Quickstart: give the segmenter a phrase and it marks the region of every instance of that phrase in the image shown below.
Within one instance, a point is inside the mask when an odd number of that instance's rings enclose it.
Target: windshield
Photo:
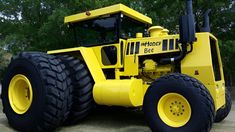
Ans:
[[[78,43],[83,46],[90,46],[107,43],[113,43],[118,41],[117,25],[118,23],[117,15],[107,15],[109,16],[104,16],[98,19],[90,20],[82,22],[76,23],[74,26],[75,34],[77,42]]]
[[[118,43],[119,39],[119,38],[126,39],[131,38],[135,38],[137,32],[138,33],[144,33],[145,35],[145,32],[148,27],[148,25],[135,20],[120,13],[117,14],[109,15],[108,15],[97,18],[90,20],[85,21],[72,24],[75,34],[75,38],[77,43],[82,46],[95,46],[105,44]]]
[[[141,33],[145,34],[147,30],[148,26],[148,25],[135,20],[131,18],[124,15],[121,15],[121,27],[120,34],[121,38],[127,39],[128,38],[134,38],[136,37],[136,33]]]

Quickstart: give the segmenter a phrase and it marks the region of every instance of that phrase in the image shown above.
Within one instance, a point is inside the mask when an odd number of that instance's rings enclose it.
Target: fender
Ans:
[[[49,51],[46,53],[54,55],[58,55],[56,54],[64,55],[71,55],[77,57],[82,57],[82,58],[85,62],[96,84],[98,82],[104,81],[106,80],[105,76],[103,72],[96,56],[92,48],[80,47],[78,48],[73,48],[57,50]]]

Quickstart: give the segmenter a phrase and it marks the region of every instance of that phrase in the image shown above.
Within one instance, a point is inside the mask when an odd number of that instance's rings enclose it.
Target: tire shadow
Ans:
[[[118,107],[100,106],[93,110],[93,111],[88,117],[79,123],[74,125],[68,126],[63,127],[63,128],[59,130],[64,132],[69,131],[84,131],[84,132],[89,131],[104,132],[102,131],[123,132],[128,132],[132,131],[139,132],[150,132],[150,130],[145,122],[144,115],[142,111],[141,110],[137,110],[120,107]]]

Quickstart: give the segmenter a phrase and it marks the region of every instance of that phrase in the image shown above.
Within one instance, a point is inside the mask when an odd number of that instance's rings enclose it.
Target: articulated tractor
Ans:
[[[22,52],[13,57],[9,65],[3,81],[2,98],[3,106],[3,110],[11,127],[19,131],[51,131],[63,124],[75,124],[87,117],[96,105],[117,106],[142,109],[147,123],[153,132],[209,132],[213,123],[222,121],[229,114],[231,107],[230,91],[226,90],[222,64],[218,42],[217,38],[210,33],[208,10],[205,14],[202,27],[196,30],[195,25],[195,18],[192,7],[192,0],[186,0],[186,13],[180,17],[179,24],[179,34],[169,34],[169,30],[160,26],[152,26],[152,19],[122,4],[118,4],[65,17],[64,21],[72,30],[75,42],[78,46],[73,48],[61,49],[50,51],[46,53],[38,52]]]

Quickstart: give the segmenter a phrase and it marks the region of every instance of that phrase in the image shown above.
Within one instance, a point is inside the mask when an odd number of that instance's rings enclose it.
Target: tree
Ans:
[[[2,50],[0,50],[0,82],[1,80],[1,79],[3,76],[5,72],[6,67],[10,60],[11,56],[11,54],[6,52]]]
[[[143,1],[135,0],[111,0],[113,1],[105,0],[68,0],[64,1],[60,0],[56,1],[50,0],[17,0],[19,1],[11,0],[1,0],[0,5],[0,31],[2,35],[0,35],[0,47],[8,50],[14,54],[19,51],[30,50],[45,51],[55,49],[74,47],[78,45],[74,41],[72,33],[63,22],[65,16],[110,5],[120,3],[122,3],[142,13],[147,15],[153,19],[154,25],[161,25],[169,29],[173,33],[178,33],[178,21],[179,15],[184,13],[185,5],[185,0],[175,0],[173,3],[172,0],[147,0]],[[210,8],[212,9],[211,18],[212,31],[220,40],[222,48],[230,48],[223,45],[229,43],[230,47],[234,41],[235,31],[235,0],[194,0],[194,11],[199,21],[199,24],[202,24],[202,16],[205,11]],[[222,49],[222,54],[226,70],[234,71],[235,69],[229,61],[232,60],[227,58],[227,54],[232,55],[235,51],[230,49],[226,51]]]

